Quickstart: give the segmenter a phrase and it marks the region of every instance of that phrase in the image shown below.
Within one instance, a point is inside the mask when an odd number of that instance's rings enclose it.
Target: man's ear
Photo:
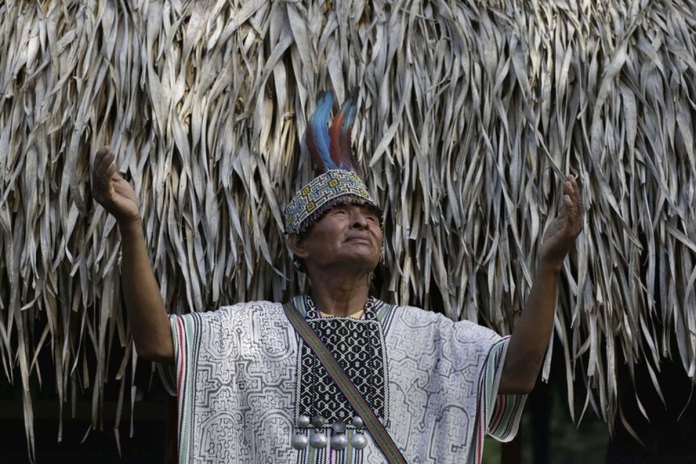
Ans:
[[[309,254],[305,246],[305,242],[301,239],[295,234],[289,234],[286,239],[287,246],[295,257],[302,259],[306,258]]]

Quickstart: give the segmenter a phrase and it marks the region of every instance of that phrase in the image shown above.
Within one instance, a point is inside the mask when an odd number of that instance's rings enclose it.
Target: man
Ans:
[[[350,133],[356,102],[349,99],[326,130],[334,98],[329,93],[322,95],[308,128],[306,142],[320,175],[296,193],[285,211],[287,243],[299,268],[309,275],[310,294],[294,297],[290,303],[308,321],[382,423],[407,462],[480,462],[485,433],[506,441],[515,435],[526,393],[533,389],[551,333],[558,280],[564,258],[582,229],[583,217],[579,186],[571,175],[563,181],[564,208],[547,230],[540,252],[539,266],[526,306],[510,338],[505,338],[467,321],[453,322],[443,316],[416,308],[392,306],[369,296],[372,273],[380,260],[383,238],[380,211],[357,174],[350,149]],[[260,463],[387,463],[359,417],[314,354],[289,323],[281,303],[249,302],[208,312],[168,317],[148,258],[137,202],[131,186],[116,173],[114,153],[105,147],[97,152],[93,170],[93,196],[116,218],[122,237],[122,268],[123,292],[136,348],[142,358],[176,365],[179,411],[179,462]]]

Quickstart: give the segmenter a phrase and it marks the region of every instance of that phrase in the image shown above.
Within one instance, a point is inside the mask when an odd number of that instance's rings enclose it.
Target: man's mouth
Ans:
[[[372,244],[372,240],[370,237],[366,236],[351,236],[353,237],[349,237],[345,240],[348,242],[361,242],[369,244]]]

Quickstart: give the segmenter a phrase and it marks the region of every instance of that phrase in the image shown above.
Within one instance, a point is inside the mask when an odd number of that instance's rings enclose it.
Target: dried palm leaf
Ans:
[[[304,288],[304,279],[295,274],[284,244],[281,208],[311,173],[307,159],[300,156],[299,141],[319,89],[331,87],[341,99],[356,86],[363,117],[356,123],[354,138],[373,195],[384,205],[387,263],[395,271],[384,276],[383,298],[431,307],[439,301],[449,318],[475,320],[508,334],[526,299],[543,231],[559,205],[558,176],[578,172],[584,186],[587,226],[565,268],[554,333],[561,343],[571,414],[579,420],[589,405],[612,426],[617,414],[630,430],[616,398],[623,382],[616,365],[625,362],[631,375],[638,364],[647,366],[657,392],[664,396],[658,374],[662,361],[677,357],[692,380],[696,372],[696,160],[694,151],[696,63],[696,15],[690,1],[604,0],[595,2],[441,1],[268,2],[259,0],[58,1],[26,2],[10,0],[0,4],[0,188],[0,350],[4,378],[21,386],[30,459],[34,458],[31,381],[45,379],[36,360],[41,350],[51,350],[62,424],[63,404],[70,400],[73,413],[78,389],[92,391],[92,428],[101,430],[104,387],[116,364],[120,385],[117,410],[123,411],[126,373],[136,360],[121,306],[119,283],[119,238],[114,222],[89,197],[90,156],[103,144],[118,151],[119,170],[131,180],[141,203],[145,235],[167,307],[172,313],[206,310],[229,302],[262,298],[280,300]],[[588,388],[581,415],[575,414],[574,384]],[[553,350],[549,349],[542,376],[549,378]]]

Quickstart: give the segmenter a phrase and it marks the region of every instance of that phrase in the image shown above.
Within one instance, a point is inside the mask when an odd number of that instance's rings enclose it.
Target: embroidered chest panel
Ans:
[[[376,320],[354,320],[346,318],[323,318],[307,320],[309,324],[331,352],[341,367],[383,423],[387,418],[387,387],[388,383],[382,330],[380,322]],[[341,392],[310,348],[303,342],[299,351],[298,404],[297,416],[306,415],[310,417],[321,414],[329,423],[346,422],[355,414],[351,405]]]
[[[321,317],[310,298],[306,297],[294,301],[295,306],[303,313],[308,323],[326,346],[349,378],[383,424],[387,424],[388,414],[388,377],[382,318],[389,313],[390,306],[381,301],[370,298],[367,302],[362,319],[331,317]],[[347,423],[355,414],[354,410],[309,346],[300,339],[298,353],[297,405],[294,418],[302,416],[322,416],[328,424],[340,422]]]

